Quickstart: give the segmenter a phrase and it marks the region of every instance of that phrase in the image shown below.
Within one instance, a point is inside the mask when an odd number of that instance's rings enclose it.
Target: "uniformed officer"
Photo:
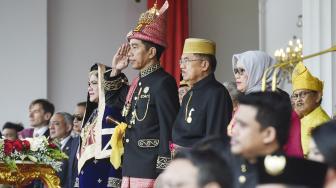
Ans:
[[[230,121],[232,113],[232,102],[229,94],[226,88],[219,82],[215,79],[214,71],[216,70],[215,43],[212,41],[204,39],[193,38],[189,38],[185,40],[183,52],[180,62],[180,66],[183,78],[187,82],[191,88],[183,98],[181,107],[173,127],[173,141],[175,148],[182,147],[190,148],[195,143],[208,136],[213,135],[220,135],[224,138],[226,138],[226,128]]]
[[[141,15],[137,27],[131,32],[127,36],[129,43],[121,46],[113,59],[111,76],[115,79],[122,76],[120,72],[126,68],[130,62],[133,69],[139,70],[139,76],[134,80],[127,93],[121,92],[115,94],[120,96],[120,101],[126,101],[122,112],[128,126],[125,133],[124,142],[124,153],[122,167],[122,172],[123,176],[122,183],[122,187],[153,187],[155,179],[158,175],[167,165],[171,158],[169,143],[171,139],[171,134],[172,126],[177,114],[179,106],[177,87],[175,79],[161,68],[159,61],[160,57],[166,46],[166,42],[165,38],[166,34],[166,21],[168,2],[166,2],[159,11],[155,6],[151,9]]]

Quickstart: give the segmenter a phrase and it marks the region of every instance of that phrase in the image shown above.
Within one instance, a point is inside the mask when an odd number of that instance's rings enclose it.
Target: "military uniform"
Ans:
[[[191,147],[195,143],[199,141],[203,138],[210,135],[220,135],[227,139],[226,128],[231,119],[232,109],[232,104],[230,96],[228,92],[224,86],[216,80],[214,74],[210,74],[205,78],[195,84],[188,93],[184,96],[181,107],[173,127],[173,143],[185,147]]]

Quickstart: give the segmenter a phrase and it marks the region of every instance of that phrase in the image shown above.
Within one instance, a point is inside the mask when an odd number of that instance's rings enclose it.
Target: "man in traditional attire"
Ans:
[[[139,75],[132,83],[127,93],[120,92],[120,101],[126,101],[123,112],[127,126],[124,138],[124,153],[122,167],[122,172],[123,176],[122,183],[122,187],[126,188],[131,187],[139,187],[148,188],[153,187],[154,182],[158,175],[167,165],[171,158],[169,144],[173,122],[176,116],[179,107],[177,87],[175,79],[161,68],[159,60],[162,53],[166,46],[166,25],[168,1],[158,11],[155,4],[152,9],[141,15],[138,25],[127,37],[130,43],[121,46],[113,59],[112,65],[113,69],[111,75],[113,79],[117,79],[123,76],[121,70],[125,69],[129,62],[133,69],[140,70]]]
[[[209,40],[194,38],[189,38],[185,40],[183,52],[180,62],[180,66],[183,78],[187,82],[191,88],[183,98],[181,107],[173,127],[173,138],[174,148],[184,147],[188,148],[205,137],[213,135],[221,135],[223,139],[227,138],[226,133],[227,126],[231,120],[232,112],[232,102],[229,94],[226,88],[219,82],[215,78],[214,73],[216,69],[215,43]]]
[[[257,170],[256,166],[257,158],[261,156],[272,155],[282,155],[283,153],[282,149],[287,140],[290,127],[290,122],[292,109],[289,96],[282,92],[258,92],[238,97],[239,107],[236,113],[235,118],[236,123],[232,131],[232,137],[230,142],[231,146],[231,151],[234,156],[230,159],[231,164],[233,167],[235,187],[243,188],[244,187],[248,188],[255,187],[258,180],[257,177]]]
[[[309,151],[309,144],[311,137],[311,130],[316,127],[329,120],[330,118],[320,105],[322,100],[323,90],[323,82],[317,78],[311,75],[309,71],[304,65],[303,63],[298,63],[295,68],[293,72],[292,79],[293,93],[291,97],[293,107],[297,114],[299,115],[301,123],[301,143],[303,150],[305,156],[307,156]]]

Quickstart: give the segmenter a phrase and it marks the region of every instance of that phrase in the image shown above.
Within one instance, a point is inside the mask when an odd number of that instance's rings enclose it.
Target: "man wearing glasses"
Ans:
[[[86,102],[81,102],[76,105],[75,111],[73,115],[74,118],[73,125],[72,135],[76,137],[76,136],[80,135],[81,131],[82,122],[84,115],[86,106]]]
[[[204,138],[211,135],[219,135],[227,139],[226,130],[232,115],[232,102],[229,94],[226,88],[219,82],[215,78],[214,72],[215,72],[217,62],[215,55],[215,43],[212,41],[204,39],[188,38],[185,42],[182,56],[180,62],[180,68],[184,80],[188,82],[190,89],[183,98],[180,110],[174,124],[172,133],[174,148],[178,150],[179,147],[186,148],[192,147],[195,143]]]
[[[297,114],[299,115],[301,123],[301,142],[303,149],[304,155],[307,156],[309,149],[309,144],[311,137],[311,131],[312,129],[329,120],[330,118],[320,105],[322,101],[323,89],[323,82],[317,78],[311,75],[310,71],[304,66],[303,62],[296,65],[292,77],[293,93],[291,99],[292,105]]]

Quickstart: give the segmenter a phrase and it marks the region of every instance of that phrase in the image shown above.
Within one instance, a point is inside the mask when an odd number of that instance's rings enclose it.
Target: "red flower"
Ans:
[[[50,141],[48,146],[53,149],[56,149],[57,147],[57,145],[51,142]]]
[[[170,140],[169,145],[169,147],[171,152],[175,150],[174,142],[173,144]]]
[[[18,139],[14,141],[13,145],[14,149],[18,151],[19,152],[21,152],[23,150],[23,146],[20,140],[18,140]]]
[[[25,140],[24,141],[23,139],[22,144],[24,148],[24,150],[29,151],[30,149],[30,145],[29,141]]]
[[[12,142],[6,139],[4,141],[4,151],[5,155],[10,155],[13,151],[14,148]]]

